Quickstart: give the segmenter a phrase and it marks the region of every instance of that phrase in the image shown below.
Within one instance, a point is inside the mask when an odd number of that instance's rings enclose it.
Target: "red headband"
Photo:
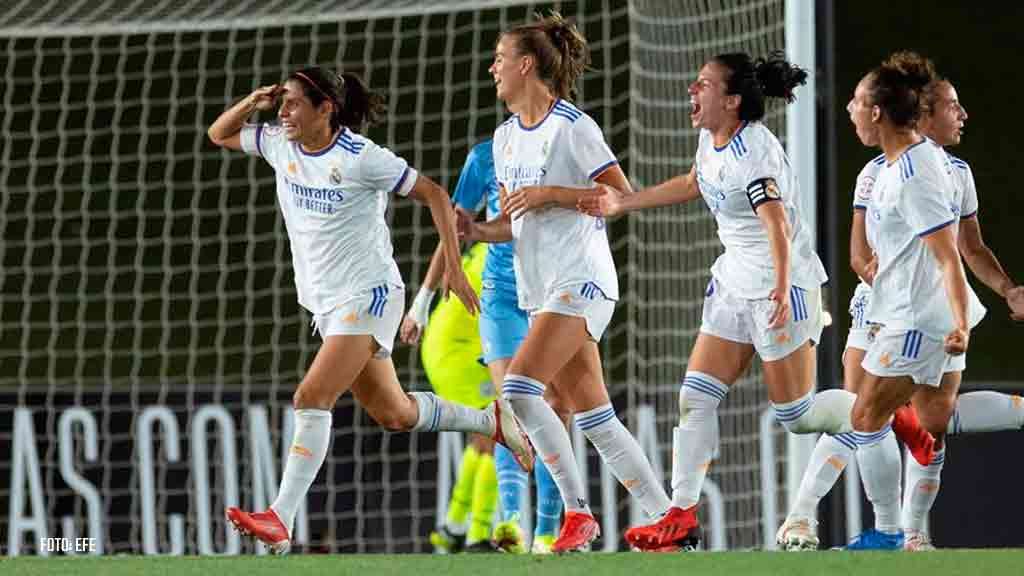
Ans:
[[[318,84],[313,81],[310,77],[301,72],[295,72],[294,75],[299,77],[303,79],[311,85],[325,97],[328,101],[334,102],[334,99],[329,96],[324,90],[320,88]]]

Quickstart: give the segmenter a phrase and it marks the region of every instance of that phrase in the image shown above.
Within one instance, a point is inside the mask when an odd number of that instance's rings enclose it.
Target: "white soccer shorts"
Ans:
[[[910,376],[915,384],[937,387],[941,385],[941,381],[943,373],[963,371],[966,367],[966,355],[950,355],[945,352],[943,340],[929,336],[917,330],[894,330],[880,327],[874,331],[868,351],[862,363],[862,367],[871,374],[882,377],[893,377]]]
[[[706,291],[702,315],[701,332],[731,341],[753,345],[762,361],[772,361],[784,358],[809,341],[813,344],[819,342],[823,327],[820,294],[820,287],[810,290],[794,286],[790,290],[790,314],[784,326],[776,330],[769,329],[770,318],[775,308],[775,303],[769,299],[745,299],[732,294],[717,279],[712,278]]]
[[[546,298],[540,309],[531,312],[531,319],[537,314],[547,312],[584,318],[586,324],[586,328],[591,338],[595,341],[600,341],[613,315],[615,307],[615,301],[608,299],[600,288],[594,282],[581,283],[552,291]]]
[[[319,333],[322,338],[337,335],[353,335],[370,334],[380,347],[373,357],[381,359],[390,357],[401,322],[404,309],[404,288],[383,283],[382,285],[362,292],[344,301],[329,312],[313,316],[314,333]]]

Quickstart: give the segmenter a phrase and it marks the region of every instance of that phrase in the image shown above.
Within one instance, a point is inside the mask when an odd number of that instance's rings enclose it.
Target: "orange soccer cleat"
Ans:
[[[900,407],[895,411],[891,425],[893,431],[897,438],[905,444],[915,459],[922,466],[928,466],[933,459],[935,439],[930,433],[921,426],[914,408],[910,404]]]
[[[272,553],[280,555],[287,554],[290,549],[290,537],[287,529],[276,513],[271,508],[264,512],[252,513],[246,512],[234,507],[230,507],[225,510],[225,517],[238,531],[245,535],[251,535],[267,546]]]
[[[696,515],[697,505],[685,509],[673,506],[656,523],[631,528],[626,531],[625,538],[632,548],[645,551],[662,551],[692,549],[697,543],[694,537],[698,532],[699,524]]]
[[[559,535],[551,547],[553,553],[579,552],[588,551],[591,543],[599,537],[600,533],[599,525],[593,516],[587,513],[570,511],[566,515]]]

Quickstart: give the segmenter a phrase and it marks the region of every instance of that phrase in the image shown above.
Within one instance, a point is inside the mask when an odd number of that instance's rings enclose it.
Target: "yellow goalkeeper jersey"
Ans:
[[[482,352],[477,318],[471,315],[459,299],[453,295],[447,299],[442,299],[430,316],[430,320],[425,330],[421,346],[421,358],[428,378],[436,392],[447,399],[477,408],[485,405],[495,396],[487,368],[479,362]],[[482,277],[487,251],[486,243],[477,243],[463,256],[462,266],[475,292],[480,296],[482,289]]]

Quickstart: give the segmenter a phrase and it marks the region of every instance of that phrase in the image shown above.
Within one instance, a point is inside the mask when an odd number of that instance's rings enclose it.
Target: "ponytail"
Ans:
[[[771,51],[768,56],[754,60],[747,53],[729,53],[716,56],[712,60],[728,71],[726,93],[730,95],[741,95],[739,118],[745,121],[759,121],[766,115],[766,98],[780,98],[791,104],[795,99],[794,89],[798,86],[805,84],[808,76],[805,70],[788,62],[781,50]]]

